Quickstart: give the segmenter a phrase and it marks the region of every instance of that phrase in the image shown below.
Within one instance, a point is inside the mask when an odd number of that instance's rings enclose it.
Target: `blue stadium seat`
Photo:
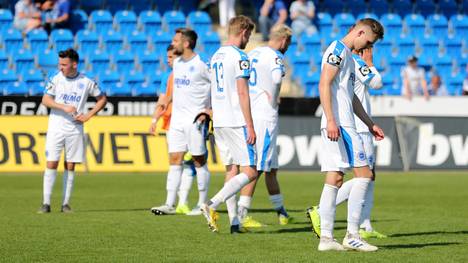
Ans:
[[[76,35],[76,39],[77,45],[79,49],[80,54],[86,56],[94,51],[99,49],[99,38],[97,34],[95,32],[87,30],[80,30]]]
[[[291,42],[286,53],[287,57],[290,53],[291,54],[295,53],[298,49],[298,41],[296,36],[294,35],[292,35],[291,40]]]
[[[433,58],[434,57],[427,55],[431,53],[428,53],[424,51],[423,51],[422,55],[418,58],[418,66],[423,67],[426,72],[428,72],[432,69],[434,61],[433,62]],[[437,53],[434,53],[434,56],[437,56]]]
[[[442,56],[434,56],[433,59],[434,64],[438,72],[442,75],[451,75],[452,71],[452,60],[450,56],[444,55]]]
[[[105,44],[106,50],[112,53],[120,50],[123,49],[123,45],[124,41],[123,42],[123,37],[119,32],[112,30],[110,30],[105,33],[102,36],[103,43]]]
[[[141,83],[143,84],[136,85],[134,89],[134,95],[136,96],[155,97],[156,97],[157,93],[157,87],[153,84]]]
[[[126,74],[124,77],[124,82],[129,85],[132,89],[138,85],[140,85],[145,82],[145,76],[142,72],[134,70],[130,70],[132,71],[126,72]]]
[[[160,88],[162,82],[162,78],[164,74],[165,76],[165,72],[158,70],[153,74],[149,75],[148,78],[147,84],[150,85],[154,85],[156,88],[156,93],[159,94],[161,93]]]
[[[190,12],[187,18],[188,25],[193,29],[194,29],[198,32],[196,33],[202,34],[206,32],[211,31],[212,23],[210,16],[206,12],[200,11],[193,11],[191,12]]]
[[[390,67],[390,72],[400,72],[403,66],[404,67],[406,64],[406,58],[401,56],[392,56],[388,58],[388,63]]]
[[[3,94],[7,96],[28,96],[29,94],[29,90],[27,86],[27,85],[22,82],[18,82],[16,81],[11,85],[5,86],[3,89]]]
[[[80,2],[80,8],[88,12],[92,12],[90,11],[95,10],[106,7],[105,6],[105,4],[106,0],[94,0],[90,1],[82,0],[78,2]]]
[[[58,67],[58,55],[56,51],[54,50],[49,49],[41,51],[37,54],[36,55],[37,59],[37,63],[42,70],[47,74],[57,71]]]
[[[43,74],[38,70],[33,69],[23,73],[22,77],[22,81],[26,84],[30,91],[30,95],[34,96],[35,95],[43,95],[45,87],[45,83]]]
[[[319,35],[317,34],[316,33],[311,35],[305,33],[301,35],[300,41],[304,49],[308,50],[310,54],[310,52],[315,52],[319,53],[321,49],[321,39]]]
[[[12,70],[5,69],[0,71],[0,89],[4,91],[6,87],[11,87],[14,83],[18,81],[18,79],[16,75]]]
[[[9,67],[9,57],[7,53],[3,50],[0,50],[0,69],[8,69]]]
[[[44,50],[48,48],[49,42],[48,35],[46,31],[42,29],[35,29],[27,33],[27,37],[30,47],[30,49],[34,52],[38,52],[42,50]]]
[[[135,60],[133,55],[129,52],[124,50],[121,50],[116,53],[113,54],[113,61],[116,66],[116,69],[120,72],[127,72],[131,70],[135,67],[135,63],[134,62]]]
[[[0,9],[0,33],[2,34],[8,30],[10,28],[11,28],[13,20],[13,16],[10,10],[6,9]]]
[[[323,1],[319,7],[321,9],[318,11],[322,12],[326,11],[327,12],[334,16],[335,15],[342,12],[345,5],[343,1],[341,0],[330,0],[326,1]]]
[[[448,23],[447,18],[443,15],[435,14],[431,14],[433,15],[429,15],[427,20],[428,22],[429,27],[432,31],[433,36],[443,36],[448,35]]]
[[[434,14],[436,10],[436,6],[433,0],[416,0],[415,3],[415,11],[422,14],[422,15],[427,16],[430,14]]]
[[[171,11],[167,11],[163,14],[163,18],[162,20],[165,31],[171,33],[169,34],[174,34],[174,33],[177,28],[186,27],[185,15],[180,11],[173,10]]]
[[[92,70],[95,74],[99,74],[109,69],[110,64],[110,60],[109,55],[105,52],[98,50],[96,50],[96,51],[89,54],[87,58],[88,64],[90,64],[92,68]]]
[[[390,38],[384,37],[385,38],[379,41],[375,44],[375,53],[380,55],[383,56],[388,56],[392,54],[393,52],[393,44]]]
[[[420,38],[424,36],[425,34],[425,20],[423,16],[418,14],[407,14],[404,19],[407,27],[408,27],[409,31],[408,35],[409,34],[410,34],[415,38]]]
[[[439,12],[448,17],[457,13],[458,11],[458,7],[456,1],[452,0],[438,0],[439,6]]]
[[[113,21],[112,16],[110,12],[106,10],[93,10],[89,18],[90,28],[94,29],[98,35],[102,35],[112,29],[112,25]]]
[[[23,49],[19,49],[21,50],[17,50],[12,53],[12,59],[15,63],[16,73],[22,74],[27,71],[34,68],[34,56],[29,50]]]
[[[386,13],[389,13],[389,5],[387,1],[388,0],[369,0],[369,7],[370,11],[380,16]]]
[[[209,31],[207,32],[201,36],[201,40],[203,44],[204,48],[204,51],[211,56],[211,55],[215,53],[218,48],[220,47],[221,43],[220,37],[219,37],[218,33]]]
[[[381,22],[385,29],[385,36],[384,38],[393,40],[397,38],[399,38],[402,33],[402,21],[401,17],[397,14],[387,13],[389,14],[384,14],[381,18],[380,22]]]
[[[366,18],[372,18],[376,20],[379,20],[379,17],[374,13],[359,13],[356,19],[359,20]]]
[[[110,1],[106,1],[106,8],[114,14],[118,12],[129,8],[129,5],[133,4],[128,0],[112,0]],[[133,1],[136,2],[138,1]]]
[[[450,95],[461,95],[462,93],[463,88],[463,84],[465,76],[463,74],[459,73],[459,74],[447,76],[445,79],[446,86]]]
[[[319,91],[318,86],[320,79],[320,74],[317,72],[312,72],[308,71],[307,74],[303,74],[301,77],[301,82],[304,88],[304,96],[307,97],[319,97]]]
[[[127,36],[137,29],[137,18],[136,14],[132,11],[124,10],[120,10],[115,14],[114,18],[114,22],[117,26],[119,30],[118,30],[122,35]]]
[[[140,0],[138,1],[132,1],[131,6],[133,11],[139,14],[141,14],[141,12],[145,11],[154,4],[155,1],[153,0]],[[164,7],[164,1],[162,0],[158,0],[157,6],[158,10],[163,11],[165,11],[166,9]],[[172,6],[171,8],[167,8],[167,10],[168,10],[172,9]]]
[[[159,57],[157,53],[146,50],[145,52],[141,53],[138,57],[138,61],[144,74],[149,75],[154,74],[154,72],[160,68],[160,61]]]
[[[102,90],[106,91],[110,89],[116,85],[121,81],[119,73],[113,70],[107,70],[105,71],[99,75],[99,80],[98,82]]]
[[[459,57],[458,58],[458,66],[459,68],[462,72],[467,69],[468,59],[468,54],[464,54],[466,55],[463,55]]]
[[[339,13],[335,15],[334,20],[338,29],[338,35],[341,36],[345,36],[346,34],[349,30],[355,23],[356,22],[354,17],[352,14],[346,13]]]
[[[50,39],[52,46],[54,46],[56,50],[60,51],[65,50],[69,48],[73,48],[73,35],[71,31],[67,29],[56,29],[51,32]]]
[[[302,72],[308,72],[310,68],[310,64],[311,56],[305,52],[300,52],[298,51],[288,56],[288,58],[293,68],[293,73],[296,75]]]
[[[144,31],[148,34],[162,30],[162,22],[160,14],[156,11],[148,10],[142,12],[139,17],[139,23],[144,26],[143,27]]]
[[[467,39],[468,31],[468,16],[466,15],[453,15],[452,17],[451,15],[450,21],[451,25],[454,30],[456,35],[460,36],[464,36],[466,40]]]
[[[397,13],[398,14],[402,17],[407,14],[409,13],[413,13],[414,9],[413,6],[412,1],[406,0],[393,0],[393,6],[392,4],[393,13]]]
[[[421,39],[419,39],[420,44],[423,49],[423,53],[426,54],[430,54],[435,55],[439,54],[439,39],[432,35],[431,36],[427,36]]]
[[[412,35],[405,35],[407,36],[403,36],[399,39],[397,39],[398,51],[399,56],[401,56],[404,58],[406,58],[410,56],[415,54],[415,41]]]
[[[317,14],[319,31],[321,35],[329,35],[333,30],[333,20],[330,14],[321,12]]]
[[[446,36],[445,40],[444,41],[446,52],[446,54],[450,56],[451,57],[459,57],[462,53],[462,41],[461,37],[456,34],[457,35],[450,36]]]
[[[10,28],[10,29],[3,33],[1,36],[3,43],[4,48],[8,54],[16,50],[23,48],[23,39],[20,31],[12,28]]]
[[[88,16],[84,10],[78,9],[74,9],[73,11],[72,9],[71,22],[71,31],[75,33],[81,30],[85,29],[88,24]]]
[[[131,51],[135,54],[139,54],[145,51],[148,47],[148,42],[147,35],[142,32],[138,31],[134,31],[129,35],[127,37],[127,41],[130,46]]]
[[[397,85],[394,85],[394,80],[395,76],[392,74],[388,74],[388,73],[382,75],[382,80],[383,88],[382,88],[388,96],[389,95],[397,96],[401,95],[401,87]]]
[[[126,83],[120,82],[106,90],[106,94],[109,96],[131,96],[133,92],[132,91],[132,87]]]
[[[346,0],[348,1],[344,1],[346,8],[347,11],[351,13],[355,16],[363,11],[367,11],[368,9],[367,2],[364,0]]]
[[[167,47],[172,43],[172,35],[163,31],[159,31],[152,35],[151,34],[151,39],[154,47],[154,51],[159,55],[165,55]]]

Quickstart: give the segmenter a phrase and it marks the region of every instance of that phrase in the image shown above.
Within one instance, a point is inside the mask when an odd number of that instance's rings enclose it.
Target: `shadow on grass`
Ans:
[[[388,245],[380,245],[379,248],[386,249],[402,249],[419,248],[435,246],[443,246],[458,245],[463,243],[455,242],[441,242],[439,243],[433,243],[413,244],[408,244]]]
[[[390,222],[399,221],[401,220],[395,219],[383,219],[379,220],[375,219],[376,220],[372,219],[371,220],[372,223],[385,222]],[[345,219],[339,219],[341,220],[336,220],[335,223],[347,223],[347,220]]]
[[[459,231],[438,231],[424,232],[406,233],[398,233],[390,235],[388,236],[391,237],[398,237],[417,236],[429,235],[448,234],[468,234],[468,230],[463,230]]]
[[[76,213],[84,213],[101,212],[124,212],[141,211],[146,211],[150,212],[150,208],[129,208],[125,209],[125,208],[123,209],[103,209],[87,210],[83,210],[73,211]]]

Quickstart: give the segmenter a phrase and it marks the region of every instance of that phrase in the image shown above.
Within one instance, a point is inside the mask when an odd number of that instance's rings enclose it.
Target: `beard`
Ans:
[[[179,50],[180,49],[175,48],[173,52],[175,54],[173,55],[179,56],[183,54],[183,49]]]

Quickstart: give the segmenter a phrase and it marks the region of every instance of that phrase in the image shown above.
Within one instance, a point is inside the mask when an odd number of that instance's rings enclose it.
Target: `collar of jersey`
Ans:
[[[65,76],[62,72],[62,74],[66,79],[71,80],[77,79],[80,75],[80,72],[77,71],[77,75],[74,77],[69,77]]]
[[[199,55],[196,53],[193,54],[195,55],[191,58],[187,60],[185,60],[181,57],[183,56],[180,56],[180,60],[185,63],[191,61],[192,60],[197,56]]]

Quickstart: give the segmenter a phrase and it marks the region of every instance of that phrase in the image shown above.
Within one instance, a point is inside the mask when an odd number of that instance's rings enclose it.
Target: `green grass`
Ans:
[[[247,234],[230,236],[226,212],[221,213],[221,234],[210,233],[202,217],[176,216],[157,217],[148,212],[151,206],[161,204],[165,199],[165,177],[161,174],[104,174],[82,175],[77,177],[72,203],[74,214],[60,214],[61,177],[57,178],[52,204],[53,213],[44,215],[36,214],[42,199],[42,178],[40,174],[0,175],[0,261],[25,262],[124,262],[196,261],[201,262],[339,262],[468,262],[468,174],[464,172],[398,173],[380,173],[376,185],[375,207],[373,211],[374,228],[391,236],[387,239],[370,241],[381,248],[377,253],[335,252],[317,253],[318,239],[312,234],[304,213],[305,208],[318,202],[324,179],[317,173],[301,173],[289,172],[279,175],[287,209],[296,219],[296,223],[285,227],[277,225],[276,216],[271,210],[263,179],[258,185],[251,215],[268,226]],[[346,207],[342,206],[338,208],[335,235],[340,241],[345,232]],[[221,187],[223,179],[219,174],[212,178],[210,196]],[[191,192],[191,204],[196,201],[196,191]]]

